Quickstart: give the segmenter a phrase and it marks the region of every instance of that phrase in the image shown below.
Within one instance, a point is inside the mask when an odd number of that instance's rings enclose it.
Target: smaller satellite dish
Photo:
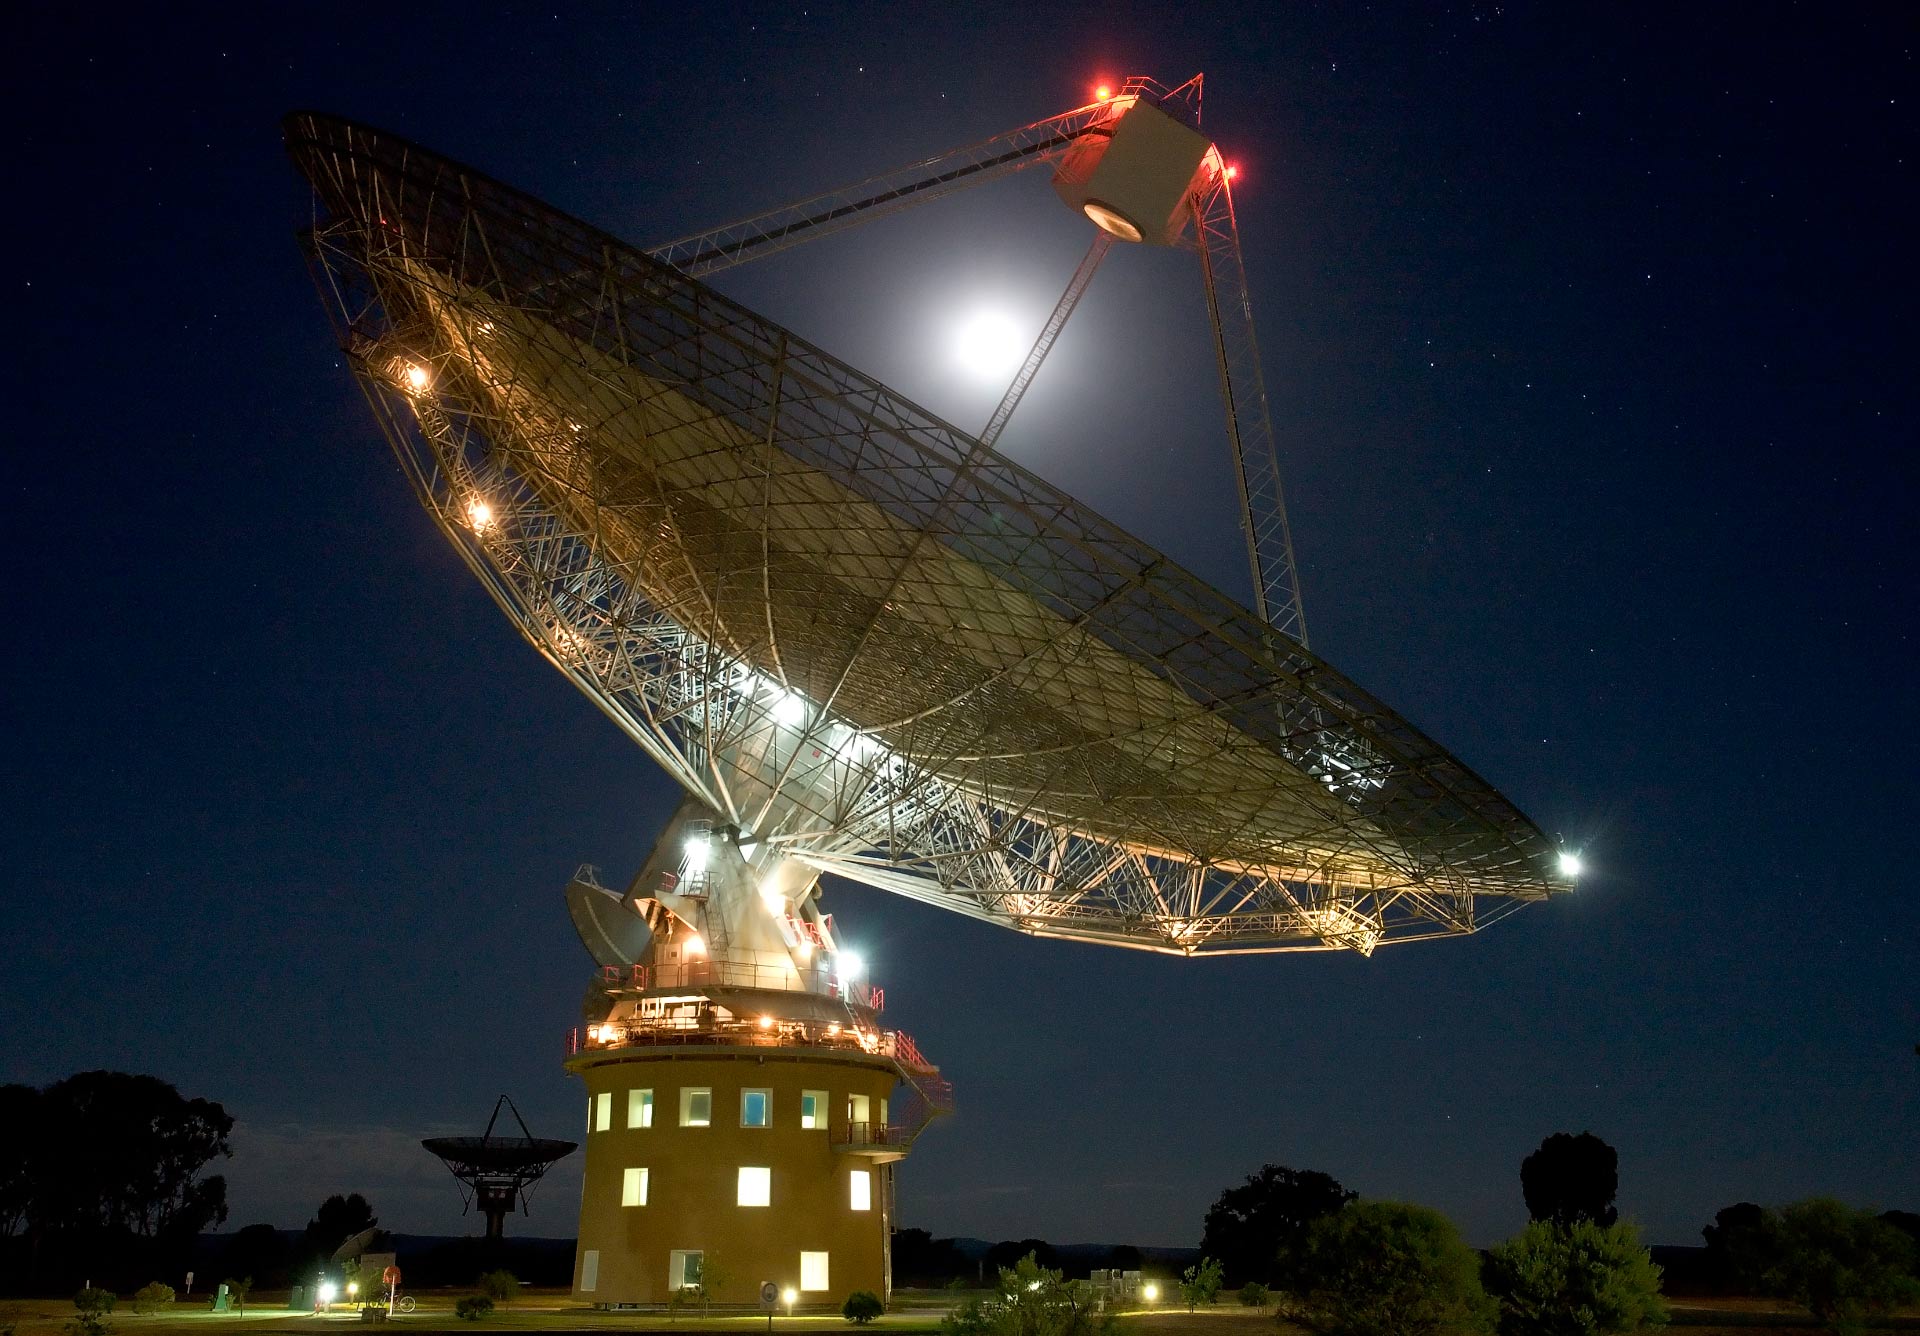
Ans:
[[[581,940],[597,964],[605,967],[624,968],[642,957],[651,938],[651,932],[645,918],[626,903],[621,896],[594,883],[590,870],[582,869],[566,889],[566,902],[570,916]]]
[[[331,1260],[335,1262],[343,1262],[357,1259],[366,1251],[377,1231],[375,1227],[370,1227],[348,1237],[332,1254]]]

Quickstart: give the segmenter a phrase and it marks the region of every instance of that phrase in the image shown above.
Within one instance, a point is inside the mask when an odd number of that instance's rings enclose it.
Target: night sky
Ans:
[[[9,25],[7,588],[0,1079],[43,1082],[98,1065],[155,1073],[236,1113],[231,1224],[301,1225],[327,1192],[364,1190],[392,1228],[461,1232],[457,1192],[416,1139],[476,1127],[504,1089],[542,1135],[577,1136],[583,1101],[559,1062],[589,968],[560,897],[580,861],[625,884],[675,801],[666,778],[514,634],[415,503],[338,353],[294,240],[312,205],[278,140],[282,113],[310,106],[389,128],[648,245],[1077,106],[1099,80],[1206,73],[1205,126],[1241,169],[1236,194],[1315,648],[1484,774],[1591,867],[1580,891],[1472,938],[1379,952],[1191,962],[1024,938],[857,887],[833,887],[827,904],[961,1102],[903,1166],[900,1223],[944,1234],[1192,1245],[1211,1198],[1266,1160],[1328,1171],[1364,1194],[1431,1203],[1487,1243],[1524,1221],[1517,1165],[1548,1132],[1591,1129],[1620,1150],[1621,1205],[1657,1242],[1689,1242],[1720,1205],[1824,1195],[1920,1211],[1914,679],[1916,21],[1911,7],[1338,6],[1097,8],[268,6],[162,20],[74,5],[32,6]],[[1002,448],[1240,597],[1249,597],[1196,264],[1190,255],[1125,249],[1110,258]],[[718,286],[966,425],[983,422],[1000,389],[955,366],[954,326],[979,308],[1037,327],[1090,237],[1034,172],[725,274]],[[579,1177],[561,1167],[518,1232],[571,1235]]]

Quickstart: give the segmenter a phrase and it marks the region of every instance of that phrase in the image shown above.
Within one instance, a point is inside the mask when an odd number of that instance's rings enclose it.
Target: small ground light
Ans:
[[[359,1287],[357,1282],[349,1282],[347,1286],[348,1297],[351,1299],[357,1295]]]
[[[330,1305],[336,1293],[334,1285],[330,1282],[323,1282],[318,1286],[316,1297],[322,1306]]]
[[[1159,1294],[1159,1288],[1157,1284],[1149,1283],[1142,1287],[1141,1294],[1144,1301],[1150,1303],[1157,1301]]]
[[[1562,851],[1558,857],[1558,869],[1561,875],[1570,879],[1577,878],[1581,875],[1584,869],[1583,862],[1579,854],[1571,851]]]

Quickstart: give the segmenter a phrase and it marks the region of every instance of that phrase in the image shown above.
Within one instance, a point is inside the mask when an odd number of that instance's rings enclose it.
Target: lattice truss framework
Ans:
[[[288,121],[289,146],[318,193],[308,252],[349,359],[421,501],[525,637],[677,780],[727,819],[816,868],[1027,932],[1185,954],[1347,948],[1467,932],[1567,886],[1548,840],[1502,796],[1382,704],[1258,617],[1032,474],[857,371],[657,260],[477,173],[387,135],[305,113]]]

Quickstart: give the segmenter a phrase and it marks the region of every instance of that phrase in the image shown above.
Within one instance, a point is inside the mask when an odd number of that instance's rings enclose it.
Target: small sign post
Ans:
[[[759,1291],[761,1305],[767,1314],[768,1332],[772,1333],[774,1311],[779,1299],[779,1287],[771,1280],[762,1282]]]

